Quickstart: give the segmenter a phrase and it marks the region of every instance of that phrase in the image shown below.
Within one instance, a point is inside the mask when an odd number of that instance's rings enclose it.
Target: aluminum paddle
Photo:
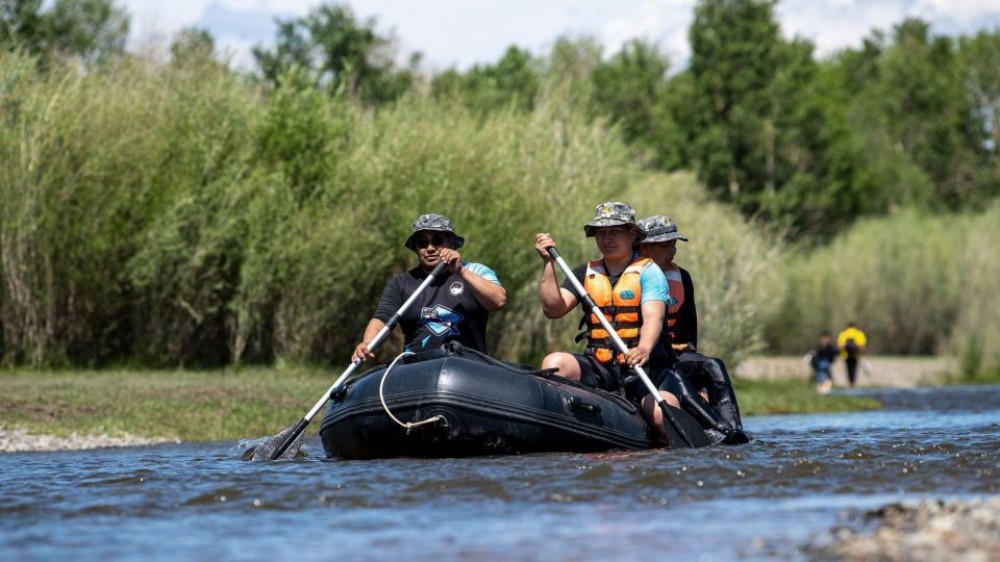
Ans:
[[[354,360],[348,368],[342,373],[325,393],[298,423],[290,429],[284,430],[275,436],[275,438],[284,437],[278,446],[273,452],[265,456],[270,460],[275,460],[279,458],[305,429],[318,412],[326,405],[330,397],[361,364],[363,360]],[[370,352],[375,351],[388,336],[398,323],[402,315],[434,280],[446,266],[445,262],[439,262],[417,288],[369,343],[366,349]],[[256,452],[252,458],[259,458]],[[267,449],[263,447],[257,447],[261,449]]]

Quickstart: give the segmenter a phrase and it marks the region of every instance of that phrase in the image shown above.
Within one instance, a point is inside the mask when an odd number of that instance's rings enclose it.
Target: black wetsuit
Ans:
[[[717,440],[732,443],[744,443],[747,438],[742,429],[742,422],[738,404],[728,372],[722,359],[704,355],[696,351],[698,333],[696,303],[693,282],[687,270],[680,268],[681,279],[684,287],[684,300],[676,314],[674,325],[669,329],[665,318],[663,333],[650,361],[650,370],[656,372],[658,387],[676,395],[685,411],[692,415]],[[675,352],[672,343],[686,343],[689,347],[679,353]],[[707,403],[698,392],[703,390],[708,396]]]
[[[458,278],[446,270],[432,282],[401,317],[399,324],[404,337],[404,349],[415,352],[436,348],[449,341],[457,341],[464,346],[488,354],[486,342],[486,328],[490,312],[480,305],[471,289]],[[405,301],[427,277],[427,272],[419,267],[392,277],[385,288],[373,316],[383,322],[388,322]],[[480,263],[462,263],[473,272],[499,284],[493,271]]]

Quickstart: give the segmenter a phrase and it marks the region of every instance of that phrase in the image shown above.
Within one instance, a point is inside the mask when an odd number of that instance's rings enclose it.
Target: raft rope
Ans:
[[[379,388],[379,394],[381,403],[383,408],[389,417],[396,423],[406,429],[408,434],[414,428],[426,424],[435,423],[444,419],[442,415],[436,415],[418,422],[404,422],[398,419],[390,410],[385,401],[383,389],[385,381],[389,373],[400,359],[409,355],[415,355],[410,351],[404,351],[393,360],[386,369],[381,378]]]

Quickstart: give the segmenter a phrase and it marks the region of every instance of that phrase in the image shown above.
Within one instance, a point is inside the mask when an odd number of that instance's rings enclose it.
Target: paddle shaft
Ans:
[[[613,341],[620,352],[624,354],[628,352],[628,347],[603,313],[573,273],[571,268],[562,257],[555,247],[550,247],[546,249],[572,285],[582,306],[586,312],[594,315]],[[641,366],[636,365],[631,368],[637,375],[657,402],[660,407],[665,419],[669,422],[688,446],[693,447],[693,442],[670,412],[669,407],[664,398]]]
[[[361,364],[362,360],[354,360],[348,368],[343,372],[309,411],[297,424],[286,438],[272,454],[270,460],[278,459],[303,431],[315,416],[325,405],[334,391],[340,387],[343,383]],[[369,343],[366,348],[369,353],[375,351],[388,336],[398,323],[401,317],[413,303],[434,280],[446,266],[445,262],[439,262],[417,288]]]

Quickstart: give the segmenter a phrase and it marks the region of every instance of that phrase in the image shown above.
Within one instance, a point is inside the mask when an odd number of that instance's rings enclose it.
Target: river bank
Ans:
[[[318,392],[329,383],[330,373],[319,368],[245,368],[203,372],[177,371],[98,371],[38,372],[27,370],[0,372],[0,452],[70,450],[141,445],[150,443],[250,438],[268,435],[300,417],[305,406],[315,401]],[[844,393],[819,397],[811,390],[809,366],[799,357],[753,357],[733,371],[744,416],[827,411],[855,411],[880,407],[874,400]],[[870,368],[861,374],[859,386],[905,387],[945,383],[955,366],[949,359],[871,357]],[[833,371],[838,387],[847,384],[841,363]]]

